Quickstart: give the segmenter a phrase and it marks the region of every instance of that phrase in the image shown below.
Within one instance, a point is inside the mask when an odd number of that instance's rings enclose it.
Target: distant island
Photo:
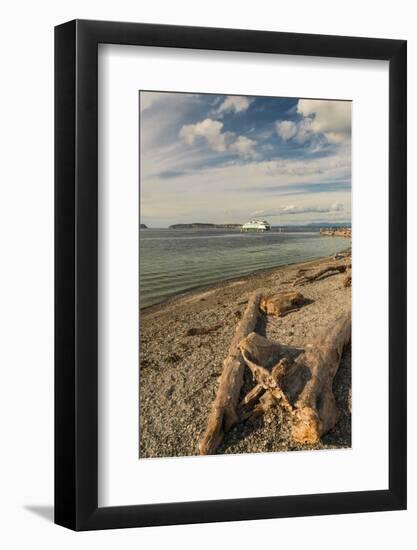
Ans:
[[[141,223],[140,225],[140,229],[148,229],[148,227],[144,224]]]
[[[242,224],[221,224],[205,223],[201,223],[193,222],[195,223],[183,224],[174,224],[169,226],[169,229],[187,229],[194,228],[205,229],[203,228],[233,229],[240,228]]]

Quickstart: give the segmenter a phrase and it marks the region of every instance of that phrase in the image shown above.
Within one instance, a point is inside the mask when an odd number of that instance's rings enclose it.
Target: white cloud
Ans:
[[[299,143],[303,144],[310,140],[314,141],[315,148],[321,146],[320,137],[329,143],[336,144],[342,144],[348,142],[350,138],[351,124],[351,103],[347,101],[315,100],[311,100],[299,99],[297,106],[297,113],[303,116],[299,121],[278,121],[275,123],[277,134],[285,141],[293,139]]]
[[[188,145],[192,145],[198,137],[205,138],[210,147],[215,151],[220,152],[226,151],[227,145],[227,141],[230,139],[227,133],[222,133],[223,123],[218,121],[208,118],[194,124],[184,125],[181,129],[179,135]]]
[[[258,132],[241,134],[225,131],[224,119],[213,116],[213,101],[207,102],[207,113],[196,119],[197,124],[184,124],[199,111],[201,99],[198,95],[192,101],[194,110],[190,110],[191,101],[187,94],[141,93],[141,106],[147,112],[140,118],[141,130],[141,211],[153,226],[165,226],[178,222],[191,222],[198,218],[215,223],[229,222],[242,223],[250,217],[252,210],[279,209],[279,221],[293,223],[312,221],[350,220],[350,191],[347,186],[351,176],[350,145],[339,131],[326,131],[326,139],[338,144],[325,156],[297,155],[293,157],[275,157],[270,160],[261,160],[259,143],[269,139],[269,135],[262,138]],[[305,149],[311,151],[312,143],[324,139],[323,134],[316,134],[310,129],[316,115],[305,116],[298,112],[298,118],[304,122],[297,127],[298,135],[290,139],[307,140]],[[270,132],[277,132],[276,125],[270,124]],[[215,108],[224,103],[227,98],[222,97]],[[186,196],[188,200],[179,202],[178,196]],[[151,96],[143,102],[143,94]],[[329,192],[324,186],[329,183]]]
[[[293,204],[289,205],[280,206],[276,208],[263,210],[258,210],[251,213],[251,215],[256,216],[279,216],[283,214],[295,214],[318,213],[323,213],[327,214],[331,213],[342,212],[344,211],[344,207],[342,203],[335,203],[329,206],[313,206],[309,205],[303,206],[297,206]]]
[[[215,115],[220,115],[224,113],[229,111],[233,111],[237,113],[247,110],[251,103],[253,99],[247,97],[241,96],[228,96],[215,111]]]
[[[308,181],[325,181],[345,179],[350,179],[351,170],[350,149],[346,148],[342,148],[336,153],[329,157],[311,158],[277,159],[260,163],[259,166],[265,174],[273,177],[278,181],[284,180],[288,182],[295,181],[299,182]]]
[[[208,164],[203,168],[198,165],[189,165],[182,174],[174,179],[167,180],[161,175],[162,171],[180,169],[197,154],[206,154],[206,150],[191,153],[184,141],[178,140],[179,144],[183,143],[183,150],[176,150],[167,156],[164,152],[154,158],[146,155],[141,166],[141,183],[142,181],[141,204],[142,212],[161,220],[161,227],[174,223],[195,221],[196,217],[214,223],[234,222],[242,223],[252,216],[254,210],[281,209],[285,206],[294,208],[276,212],[280,222],[295,223],[317,221],[344,221],[350,219],[350,190],[343,186],[332,189],[331,182],[350,181],[350,159],[344,152],[330,157],[295,159],[282,159],[271,161],[228,162],[227,164]],[[323,182],[330,182],[330,191],[323,190],[322,186]],[[178,195],[187,196],[187,201],[178,202]],[[306,212],[295,215],[295,208]]]
[[[297,107],[297,112],[301,114],[305,117],[312,117],[311,130],[317,133],[340,133],[345,134],[350,133],[351,125],[351,101],[345,101],[316,100],[304,99],[299,99]]]
[[[287,120],[282,121],[276,121],[276,130],[279,136],[286,141],[292,138],[297,134],[298,128],[297,124],[295,122]]]
[[[189,145],[194,144],[195,140],[200,137],[205,139],[212,150],[219,152],[231,151],[245,158],[256,156],[255,148],[256,142],[244,136],[237,136],[232,132],[223,132],[223,123],[219,121],[208,118],[204,120],[193,124],[184,125],[179,132],[179,136]]]
[[[315,133],[312,127],[312,118],[306,117],[296,122],[287,120],[281,121],[277,121],[275,125],[278,136],[285,141],[292,139],[301,144],[304,144],[310,140],[314,137],[319,137]]]
[[[238,138],[230,145],[229,149],[237,153],[241,156],[246,157],[253,157],[256,155],[254,147],[255,147],[256,143],[255,141],[244,136],[238,136]]]

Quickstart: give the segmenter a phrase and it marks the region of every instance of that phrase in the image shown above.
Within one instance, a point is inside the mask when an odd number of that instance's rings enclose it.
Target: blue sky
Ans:
[[[165,227],[174,223],[208,222],[213,223],[242,223],[251,218],[267,219],[271,224],[302,224],[314,222],[351,222],[351,103],[346,101],[315,100],[295,98],[277,98],[158,92],[140,92],[140,144],[141,222],[151,227]]]

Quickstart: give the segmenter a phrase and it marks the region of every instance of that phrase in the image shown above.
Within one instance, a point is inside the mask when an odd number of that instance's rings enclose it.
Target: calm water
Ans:
[[[243,233],[233,230],[209,229],[186,229],[182,230],[164,229],[146,229],[140,231],[140,304],[141,308],[158,303],[171,296],[189,289],[248,274],[256,270],[305,261],[336,253],[350,246],[350,240],[338,237],[323,237],[317,232],[282,233],[275,231],[264,233]]]

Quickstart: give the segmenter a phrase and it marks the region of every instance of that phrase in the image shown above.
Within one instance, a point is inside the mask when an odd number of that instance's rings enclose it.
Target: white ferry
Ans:
[[[247,232],[251,231],[256,232],[262,232],[271,230],[271,226],[267,221],[251,220],[242,225],[241,230],[243,232]]]

